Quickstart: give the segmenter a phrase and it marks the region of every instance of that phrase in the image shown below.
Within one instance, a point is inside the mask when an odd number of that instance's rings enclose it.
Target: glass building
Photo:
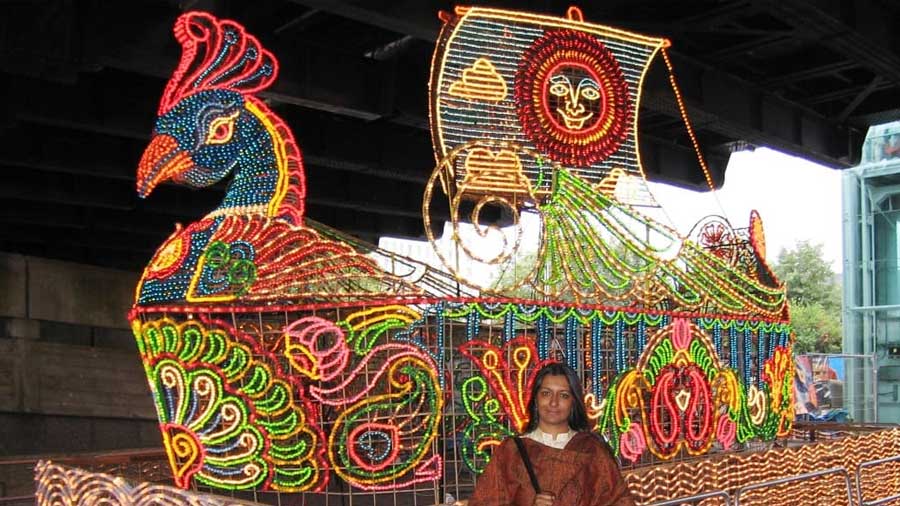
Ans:
[[[865,400],[848,407],[851,417],[858,421],[900,422],[900,122],[870,127],[863,148],[860,165],[843,173],[843,191],[844,261],[843,265],[844,327],[844,353],[873,356],[873,360],[858,361],[853,369],[847,368],[848,388],[863,389],[847,397]]]

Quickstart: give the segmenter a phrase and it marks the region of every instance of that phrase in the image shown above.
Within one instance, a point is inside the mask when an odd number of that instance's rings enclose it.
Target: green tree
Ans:
[[[826,310],[821,304],[805,304],[799,303],[791,305],[791,321],[796,337],[794,348],[794,353],[840,353],[842,348],[841,338],[842,332],[841,322],[839,316],[833,312]]]
[[[829,264],[824,258],[822,243],[812,244],[808,241],[800,241],[791,249],[781,249],[773,269],[780,280],[786,283],[788,291],[788,299],[794,304],[818,304],[827,309],[841,311],[841,292],[840,286],[836,281],[836,275]]]
[[[829,263],[824,259],[823,244],[813,244],[808,241],[800,241],[791,249],[782,249],[772,268],[781,281],[786,282],[788,299],[791,305],[791,318],[796,338],[795,353],[820,352],[832,353],[841,351],[842,336],[841,317],[841,288]]]
[[[517,283],[534,270],[537,259],[537,252],[533,251],[529,251],[520,254],[506,263],[506,267],[493,282],[492,289],[502,292],[509,296],[526,298],[535,296],[533,292],[527,285],[516,287]]]

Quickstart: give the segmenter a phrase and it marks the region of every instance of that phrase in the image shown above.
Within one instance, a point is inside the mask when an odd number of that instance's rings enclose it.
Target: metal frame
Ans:
[[[734,506],[740,506],[740,497],[742,492],[759,489],[791,482],[801,481],[821,476],[833,474],[839,474],[843,475],[846,487],[848,506],[853,506],[852,487],[848,471],[842,467],[836,467],[819,471],[808,473],[747,485],[738,489],[735,494],[734,501]]]
[[[732,506],[732,500],[729,494],[723,490],[721,490],[667,500],[660,502],[654,502],[645,506],[677,506],[689,501],[696,501],[716,497],[720,497],[724,498],[725,506]]]
[[[893,456],[859,463],[856,469],[856,478],[857,498],[859,506],[876,506],[884,504],[900,499],[900,494],[895,494],[891,496],[868,502],[863,502],[861,482],[862,478],[861,475],[863,467],[871,467],[894,461],[900,462],[900,455]]]

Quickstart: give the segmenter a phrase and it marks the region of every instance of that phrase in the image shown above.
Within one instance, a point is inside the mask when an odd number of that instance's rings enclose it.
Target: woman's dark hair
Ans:
[[[550,375],[566,377],[573,397],[572,409],[568,421],[569,427],[574,431],[588,431],[590,427],[584,403],[584,397],[582,385],[575,371],[566,364],[555,362],[546,365],[539,370],[535,377],[527,405],[527,410],[530,416],[529,422],[524,430],[525,434],[534,430],[539,426],[539,416],[536,399],[544,377]]]

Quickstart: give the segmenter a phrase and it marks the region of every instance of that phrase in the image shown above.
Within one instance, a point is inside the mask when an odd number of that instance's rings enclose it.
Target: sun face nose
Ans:
[[[577,115],[584,112],[584,106],[580,102],[580,97],[577,90],[573,87],[570,86],[565,105],[567,113],[571,115]]]
[[[178,143],[174,137],[164,134],[156,134],[146,148],[138,165],[136,188],[138,195],[142,198],[148,196],[157,185],[164,181],[175,178],[179,174],[194,165],[188,152],[178,149]]]

